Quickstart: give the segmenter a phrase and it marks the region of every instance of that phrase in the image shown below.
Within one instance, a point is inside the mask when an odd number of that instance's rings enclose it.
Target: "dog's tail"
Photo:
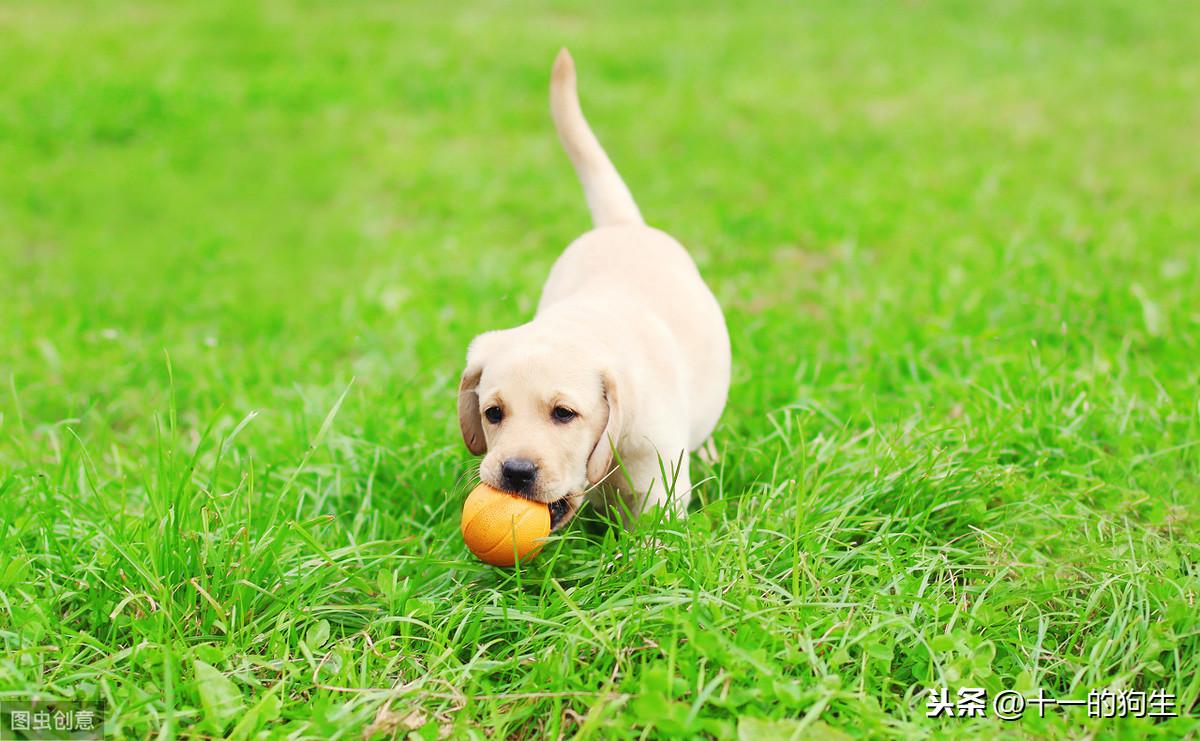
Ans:
[[[579,104],[576,88],[576,74],[573,59],[564,47],[559,53],[553,66],[550,89],[551,111],[560,140],[570,158],[582,185],[596,227],[615,224],[644,224],[639,210],[630,192],[588,125]]]

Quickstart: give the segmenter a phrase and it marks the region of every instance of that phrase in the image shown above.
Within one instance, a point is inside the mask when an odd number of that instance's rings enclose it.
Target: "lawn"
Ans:
[[[567,4],[7,2],[0,11],[0,699],[105,700],[108,732],[120,736],[460,737],[718,737],[1125,736],[1200,734],[1200,337],[1200,8],[1189,2],[752,3],[705,8],[692,3]],[[526,321],[557,252],[588,226],[586,206],[546,111],[549,65],[563,44],[575,54],[585,111],[649,219],[688,245],[726,311],[734,348],[734,379],[713,467],[695,461],[696,497],[686,521],[647,521],[630,534],[578,519],[522,570],[498,570],[475,562],[458,537],[458,511],[476,473],[456,427],[455,396],[467,342],[478,332]],[[926,717],[930,690],[945,686],[1085,700],[1093,690],[1169,692],[1182,718],[1092,719],[1084,706],[1028,710],[1022,719]]]

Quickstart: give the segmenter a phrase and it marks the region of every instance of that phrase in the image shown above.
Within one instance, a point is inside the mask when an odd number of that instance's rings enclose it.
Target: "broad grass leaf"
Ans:
[[[330,623],[326,620],[322,619],[308,629],[304,641],[308,648],[314,652],[322,647],[328,641],[330,634]]]
[[[229,735],[230,740],[240,741],[251,738],[257,731],[278,718],[282,704],[275,689],[266,695],[240,719]]]
[[[232,719],[244,710],[242,695],[234,683],[213,666],[201,660],[194,660],[194,667],[197,689],[204,712],[205,721],[216,734],[223,734]]]

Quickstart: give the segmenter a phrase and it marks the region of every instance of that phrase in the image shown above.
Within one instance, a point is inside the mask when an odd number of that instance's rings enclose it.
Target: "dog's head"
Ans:
[[[462,434],[468,449],[475,455],[485,454],[479,468],[481,480],[488,484],[550,505],[553,529],[563,526],[581,506],[584,489],[607,477],[613,464],[613,448],[620,437],[622,422],[619,383],[614,368],[578,344],[537,338],[525,327],[482,334],[471,343],[459,390],[458,412]]]

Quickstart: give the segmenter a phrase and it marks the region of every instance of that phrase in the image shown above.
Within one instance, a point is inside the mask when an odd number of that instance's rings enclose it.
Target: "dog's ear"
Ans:
[[[468,365],[464,370],[460,380],[458,395],[458,412],[460,427],[464,442],[472,455],[479,455],[486,452],[486,441],[483,430],[480,415],[477,388],[482,372],[482,365]]]
[[[590,484],[596,484],[608,474],[613,464],[613,452],[620,438],[622,427],[621,389],[616,374],[609,370],[601,373],[601,381],[607,409],[607,421],[587,461],[587,475]]]
[[[458,412],[460,427],[464,442],[473,455],[483,454],[488,448],[482,425],[479,404],[478,387],[484,365],[484,354],[482,346],[481,337],[472,342],[468,350],[466,366],[461,376],[458,393]]]

